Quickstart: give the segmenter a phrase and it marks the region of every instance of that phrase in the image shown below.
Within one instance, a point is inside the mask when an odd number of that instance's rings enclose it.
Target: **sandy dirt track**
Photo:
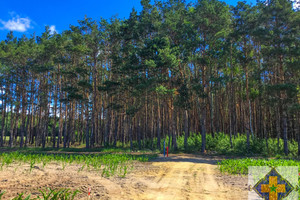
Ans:
[[[189,155],[172,155],[168,158],[159,157],[151,162],[145,163],[134,163],[134,169],[124,178],[115,177],[107,178],[101,177],[101,175],[93,170],[78,172],[79,166],[67,166],[64,171],[60,165],[53,164],[47,165],[43,170],[39,165],[29,174],[29,166],[11,166],[0,171],[0,190],[6,190],[7,192],[3,199],[10,199],[18,193],[25,192],[30,192],[34,195],[38,195],[37,191],[46,187],[55,188],[62,188],[79,189],[82,193],[78,195],[76,199],[87,199],[87,191],[89,187],[92,189],[92,199],[164,199],[173,200],[177,199],[206,200],[236,200],[247,199],[247,178],[227,175],[221,175],[217,167],[215,159],[203,156]]]

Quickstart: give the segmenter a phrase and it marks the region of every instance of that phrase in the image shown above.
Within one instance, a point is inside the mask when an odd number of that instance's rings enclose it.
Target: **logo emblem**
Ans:
[[[270,172],[266,174],[264,178],[260,179],[255,185],[253,189],[259,196],[266,200],[281,200],[286,197],[292,192],[294,188],[290,182],[282,177],[276,170],[275,168],[272,168]]]

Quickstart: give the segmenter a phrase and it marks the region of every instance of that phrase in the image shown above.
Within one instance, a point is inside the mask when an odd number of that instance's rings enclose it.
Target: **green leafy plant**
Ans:
[[[116,175],[124,176],[124,170],[127,175],[129,167],[135,159],[136,160],[141,162],[145,162],[156,155],[141,155],[119,154],[114,154],[110,153],[102,154],[88,154],[90,155],[82,154],[75,155],[61,154],[34,153],[11,152],[13,153],[4,153],[0,154],[0,159],[2,162],[2,167],[4,167],[3,162],[7,166],[11,165],[13,162],[18,163],[25,163],[29,164],[31,173],[36,165],[41,165],[44,169],[48,163],[52,162],[61,164],[63,171],[67,165],[75,163],[83,165],[78,170],[78,172],[83,171],[85,167],[87,170],[91,170],[102,171],[102,176],[108,177]],[[128,166],[125,169],[124,166]]]

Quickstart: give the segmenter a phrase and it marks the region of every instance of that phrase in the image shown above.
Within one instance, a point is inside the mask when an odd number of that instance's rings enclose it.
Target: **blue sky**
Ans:
[[[100,19],[100,17],[108,19],[114,15],[118,15],[119,18],[127,18],[133,7],[140,12],[142,8],[139,0],[83,0],[53,0],[49,1],[39,0],[2,0],[0,8],[0,40],[4,40],[9,30],[13,30],[16,36],[20,37],[24,34],[29,36],[35,32],[39,36],[45,29],[46,25],[50,26],[51,30],[56,31],[59,33],[68,29],[70,24],[77,25],[77,20],[83,19],[85,15],[94,19]],[[226,0],[225,2],[231,5],[235,5],[238,0]],[[254,4],[255,0],[246,0]]]

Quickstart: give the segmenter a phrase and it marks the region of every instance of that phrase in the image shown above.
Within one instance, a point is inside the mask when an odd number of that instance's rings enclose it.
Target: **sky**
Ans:
[[[102,17],[103,18],[108,19],[115,15],[122,19],[128,17],[133,7],[138,11],[141,11],[142,7],[139,0],[61,0],[53,0],[49,1],[41,0],[0,0],[0,41],[5,39],[10,30],[14,31],[15,36],[20,37],[24,34],[29,37],[34,33],[39,36],[45,29],[45,25],[49,26],[51,31],[59,33],[69,29],[69,24],[78,25],[77,20],[84,19],[85,14],[86,16],[98,20]],[[225,2],[231,5],[236,5],[238,0],[225,0]],[[247,0],[248,3],[255,3],[255,0]],[[187,2],[197,1],[195,0],[187,0]]]

